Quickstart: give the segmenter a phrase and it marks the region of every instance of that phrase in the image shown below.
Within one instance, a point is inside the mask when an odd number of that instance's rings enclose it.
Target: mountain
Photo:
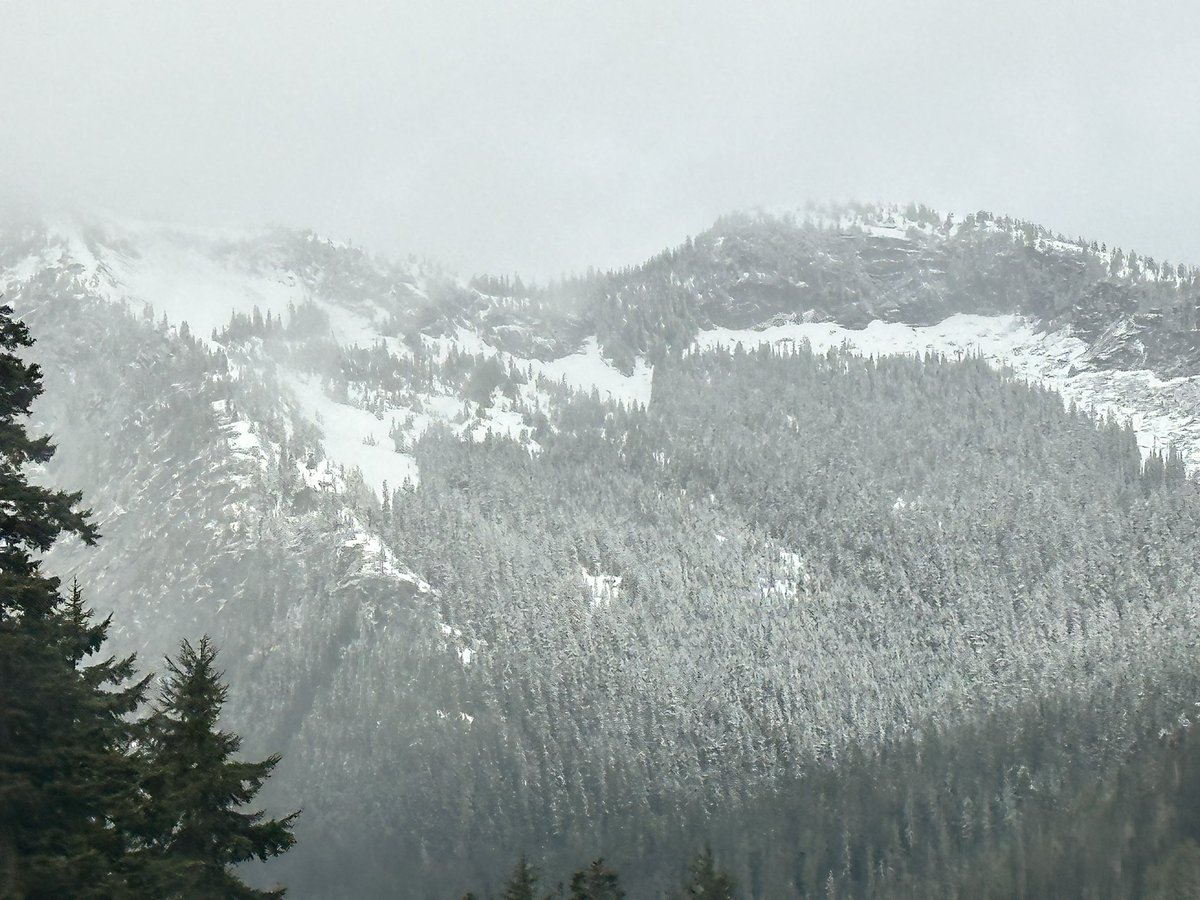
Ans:
[[[1191,708],[1200,502],[1184,474],[1200,460],[1198,272],[980,212],[958,220],[914,206],[818,209],[803,217],[734,216],[639,266],[537,286],[489,276],[463,280],[425,261],[393,262],[301,232],[222,233],[122,222],[11,224],[0,237],[0,286],[36,336],[47,389],[37,413],[60,450],[41,478],[83,489],[103,533],[100,549],[57,547],[50,562],[114,615],[114,643],[152,663],[184,637],[212,634],[233,689],[227,713],[250,753],[283,752],[270,803],[304,807],[294,858],[279,867],[294,896],[456,896],[469,889],[495,890],[520,852],[536,852],[557,869],[602,853],[619,863],[638,897],[668,888],[675,857],[709,840],[754,896],[866,891],[871,858],[887,858],[919,897],[946,849],[917,855],[899,834],[921,816],[943,831],[950,817],[1005,842],[1035,818],[1033,797],[1087,792],[1079,770],[1113,771]],[[845,812],[884,771],[939,783],[916,759],[940,742],[979,749],[953,770],[972,811],[929,793],[899,798],[895,842]],[[823,822],[845,833],[844,847],[788,851]],[[772,839],[746,843],[754,820],[781,822]],[[802,828],[782,798],[795,797],[810,810]]]

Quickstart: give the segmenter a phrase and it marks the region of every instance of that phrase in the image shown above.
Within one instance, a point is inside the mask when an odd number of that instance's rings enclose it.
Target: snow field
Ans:
[[[1131,421],[1144,455],[1173,443],[1183,454],[1191,471],[1200,467],[1200,417],[1188,411],[1200,409],[1200,375],[1163,381],[1147,370],[1116,371],[1089,369],[1089,345],[1064,330],[1040,331],[1032,320],[1013,315],[988,316],[956,314],[935,325],[917,326],[876,321],[859,330],[828,322],[793,322],[756,329],[711,329],[699,334],[695,346],[699,350],[770,345],[785,351],[806,342],[817,354],[839,347],[864,356],[941,354],[953,359],[975,354],[998,368],[1009,368],[1017,377],[1050,387],[1061,394],[1066,404],[1072,402],[1101,416],[1114,415],[1120,422]]]

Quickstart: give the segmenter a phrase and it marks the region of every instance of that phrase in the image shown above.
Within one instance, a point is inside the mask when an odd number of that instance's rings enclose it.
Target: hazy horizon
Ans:
[[[1200,183],[1190,152],[1200,136],[1200,114],[1192,96],[1200,66],[1178,35],[1200,25],[1200,10],[1150,3],[1132,13],[1116,3],[1015,4],[985,10],[939,0],[916,10],[874,0],[853,6],[768,2],[735,11],[717,3],[437,5],[270,3],[150,6],[126,1],[96,6],[0,3],[0,25],[12,39],[0,62],[5,140],[0,146],[0,198],[40,209],[108,210],[123,216],[208,226],[309,228],[385,255],[430,257],[463,274],[513,272],[542,281],[569,272],[634,264],[735,210],[801,208],[809,201],[917,202],[963,214],[983,208],[1175,262],[1200,263],[1200,227],[1190,214]]]

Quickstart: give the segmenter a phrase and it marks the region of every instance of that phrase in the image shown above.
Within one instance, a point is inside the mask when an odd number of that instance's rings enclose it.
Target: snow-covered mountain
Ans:
[[[462,799],[455,821],[504,827],[501,812],[482,812],[485,781],[520,777],[507,760],[515,752],[549,780],[593,778],[522,734],[507,703],[560,710],[571,684],[540,684],[538,654],[554,677],[600,677],[570,656],[569,642],[636,644],[647,623],[626,617],[627,599],[650,589],[633,531],[617,549],[605,524],[531,556],[528,571],[514,547],[531,509],[584,521],[587,483],[548,488],[530,468],[530,509],[510,509],[473,447],[519,472],[567,435],[589,427],[623,453],[648,434],[621,417],[650,406],[677,361],[712,349],[849,350],[867,356],[978,357],[995,369],[1058,392],[1066,403],[1132,427],[1144,455],[1179,451],[1190,469],[1200,465],[1200,342],[1197,273],[982,213],[956,220],[923,207],[815,210],[808,218],[735,217],[640,266],[539,287],[496,278],[462,279],[425,262],[385,260],[309,234],[278,230],[239,234],[115,221],[13,225],[0,235],[0,290],[34,331],[47,389],[37,413],[61,449],[43,477],[84,491],[104,535],[97,551],[69,545],[54,550],[53,566],[78,578],[99,608],[115,610],[115,642],[140,651],[149,666],[181,637],[213,634],[234,689],[229,712],[252,752],[280,750],[287,757],[273,788],[280,803],[300,803],[326,838],[344,828],[347,853],[364,827],[389,829],[400,860],[431,860],[434,839],[404,819],[407,808],[440,823],[451,796]],[[805,568],[804,551],[713,504],[684,518],[722,562],[691,561],[738,573],[754,602],[787,606],[824,587]],[[795,752],[829,754],[949,700],[966,708],[981,662],[906,685],[914,701],[865,692],[841,720],[794,725]],[[628,734],[648,734],[683,709],[715,721],[740,702],[694,672],[701,694],[676,693],[654,662],[612,650],[605,659],[646,690]],[[465,536],[459,562],[483,573],[471,584],[428,550],[435,536]],[[994,628],[964,619],[939,626],[978,655]],[[581,747],[612,724],[596,702],[574,725]],[[392,872],[377,860],[354,890],[385,895]],[[478,855],[480,869],[508,864],[511,847],[497,840]],[[537,815],[564,828],[571,815],[548,793]],[[889,511],[916,510],[922,498],[902,492],[886,499]],[[1011,686],[993,660],[988,690],[1003,698]],[[537,604],[578,595],[582,610]],[[660,760],[653,782],[674,783]],[[438,460],[462,453],[453,472]],[[312,880],[314,896],[337,889]]]
[[[674,344],[701,348],[808,342],[815,350],[846,346],[866,355],[911,354],[978,355],[1018,376],[1048,385],[1081,407],[1132,422],[1144,451],[1175,444],[1190,461],[1200,459],[1200,420],[1195,417],[1200,348],[1194,332],[1164,321],[1164,305],[1174,302],[1185,319],[1200,301],[1196,272],[1053,235],[1033,225],[977,214],[961,223],[922,208],[864,207],[813,210],[805,219],[734,218],[641,268],[609,276],[605,288],[622,310],[636,310],[637,294],[651,290],[665,259],[671,285],[692,297],[694,332]],[[591,285],[555,285],[520,295],[521,285],[492,294],[428,263],[385,261],[313,235],[277,230],[243,233],[107,220],[101,223],[60,223],[10,230],[1,249],[2,281],[10,296],[26,296],[25,281],[54,271],[78,280],[83,289],[234,357],[246,351],[217,338],[236,316],[282,321],[303,307],[339,346],[382,347],[405,354],[418,336],[425,350],[443,359],[451,352],[488,355],[531,376],[622,402],[649,403],[653,366],[618,334],[602,347],[593,321],[608,310],[585,308]],[[281,396],[322,432],[328,463],[358,469],[373,489],[419,479],[410,458],[388,446],[393,421],[401,420],[409,442],[435,421],[454,425],[477,440],[488,431],[519,437],[519,413],[546,401],[532,385],[469,423],[461,421],[463,399],[452,390],[414,395],[415,405],[369,410],[360,401],[330,396],[305,370],[280,368]],[[990,265],[1001,269],[1005,252],[1022,262],[1035,259],[1038,269],[1067,271],[1074,298],[1055,297],[1049,310],[1037,310],[1036,290],[1005,284],[1006,298],[978,272],[975,295],[948,274],[966,252],[991,253]],[[788,264],[826,265],[811,285],[782,271],[776,249],[791,236]],[[841,258],[811,245],[813,235],[837,247]],[[1104,301],[1087,304],[1087,291]]]

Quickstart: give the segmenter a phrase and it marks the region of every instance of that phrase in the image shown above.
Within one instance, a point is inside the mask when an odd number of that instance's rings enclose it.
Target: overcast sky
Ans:
[[[535,277],[636,262],[737,208],[800,206],[809,199],[917,200],[942,209],[1007,213],[1177,262],[1200,263],[1200,4],[1045,0],[841,0],[837,2],[596,2],[497,0],[407,2],[154,0],[0,0],[0,197],[54,207],[102,208],[125,215],[207,224],[304,226],[388,254],[434,256],[461,272],[518,271]]]

